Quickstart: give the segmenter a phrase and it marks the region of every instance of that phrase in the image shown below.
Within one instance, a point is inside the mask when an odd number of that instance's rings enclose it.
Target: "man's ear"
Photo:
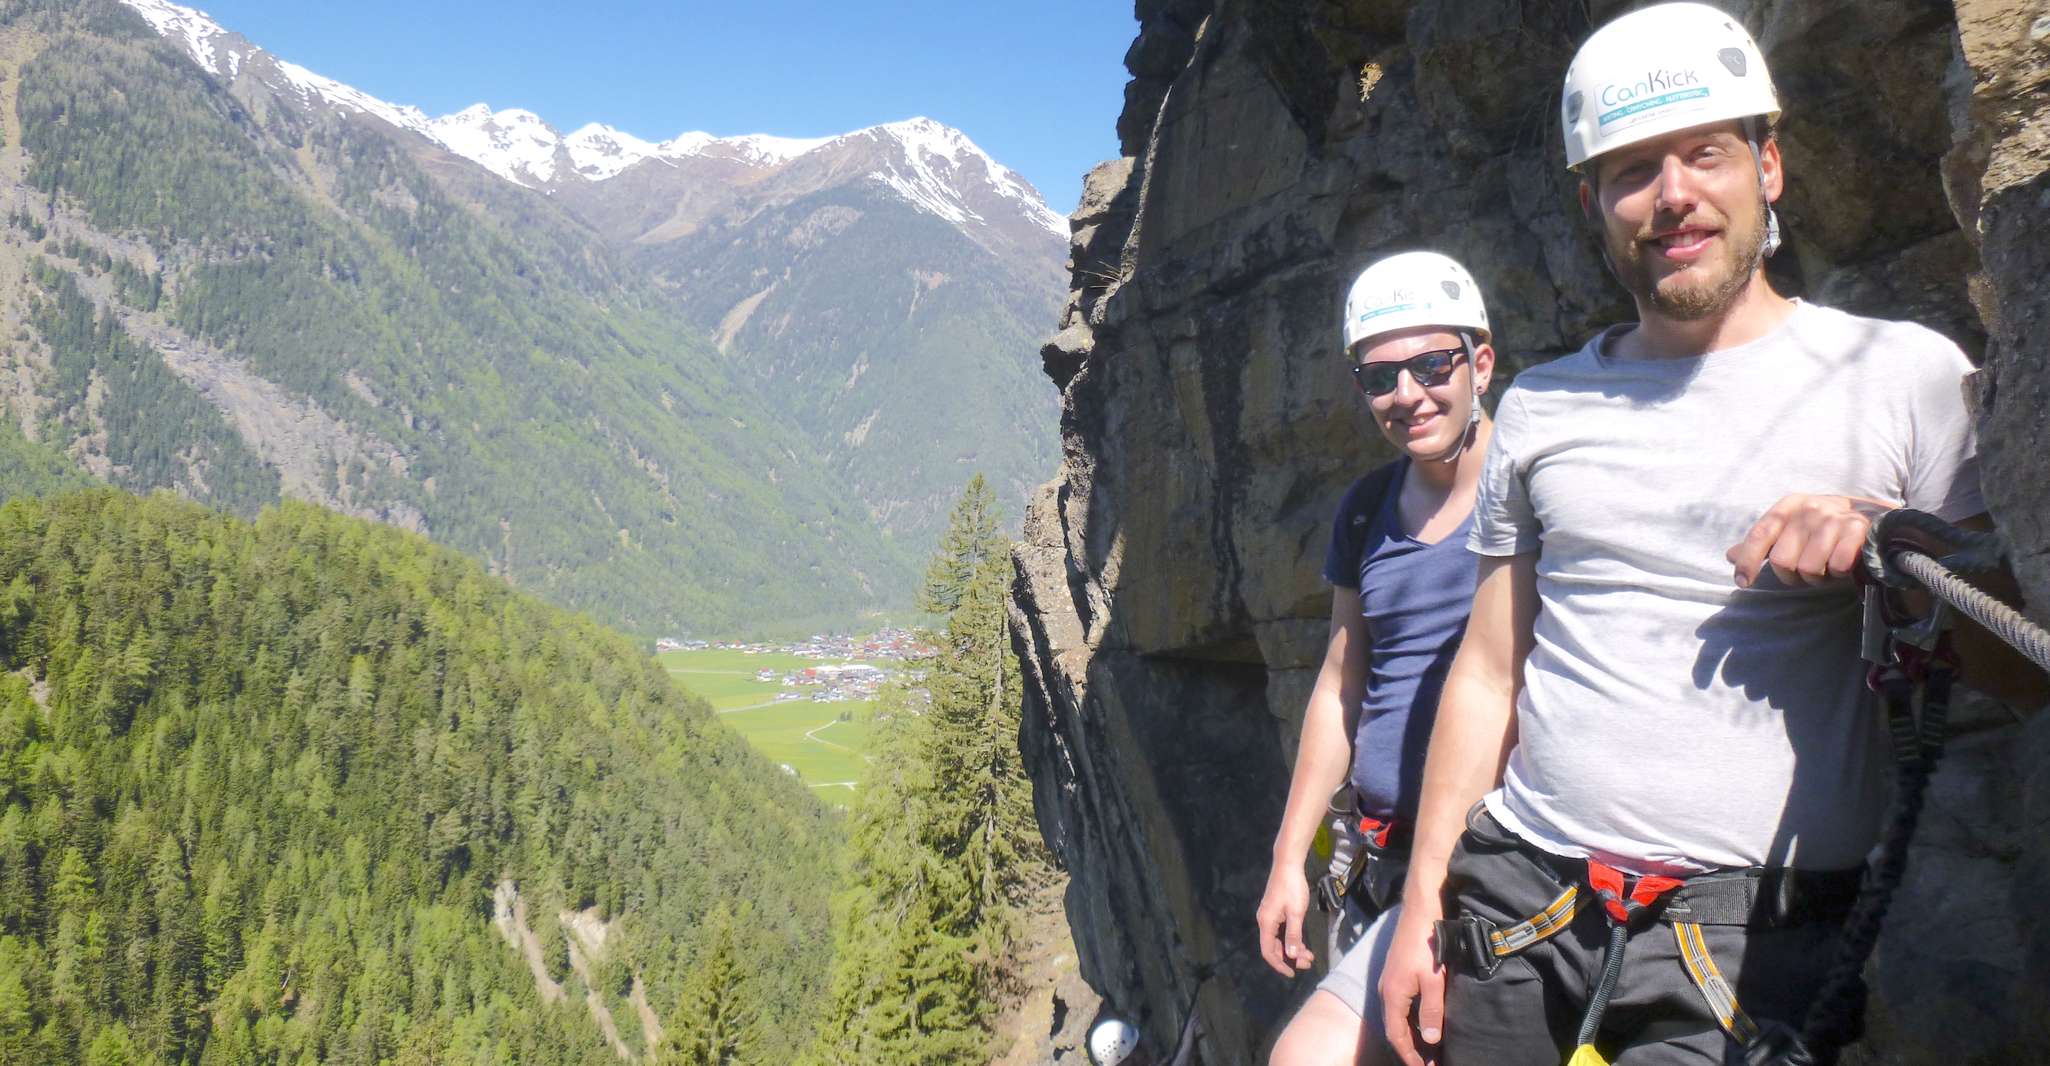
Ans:
[[[1776,136],[1769,135],[1759,148],[1760,156],[1759,163],[1763,180],[1763,194],[1768,203],[1776,202],[1784,191],[1784,180],[1783,161]]]
[[[1472,357],[1475,389],[1477,393],[1484,393],[1490,388],[1495,361],[1495,352],[1490,342],[1484,342],[1475,349]]]
[[[1583,178],[1578,184],[1577,192],[1579,203],[1585,219],[1590,222],[1596,221],[1597,217],[1593,197],[1593,190],[1589,182]]]

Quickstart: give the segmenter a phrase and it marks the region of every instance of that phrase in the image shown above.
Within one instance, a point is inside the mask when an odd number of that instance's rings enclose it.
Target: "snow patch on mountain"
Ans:
[[[215,39],[226,36],[228,32],[203,12],[160,0],[125,0],[126,4],[143,16],[162,36],[181,41],[192,56],[205,70],[218,76],[224,73],[216,58]],[[240,64],[238,55],[231,68]]]
[[[704,154],[706,148],[716,145],[726,146],[740,159],[759,166],[779,166],[838,139],[831,137],[806,139],[781,137],[763,134],[750,134],[735,137],[714,139],[692,154]]]
[[[777,167],[834,140],[830,138],[791,138],[754,134],[723,138],[701,131],[687,132],[662,143],[650,142],[602,124],[592,123],[563,139],[578,173],[593,181],[603,181],[646,159],[672,161],[697,156],[714,156],[734,160],[753,167]]]
[[[394,105],[342,83],[322,76],[296,64],[271,57],[276,69],[289,83],[293,91],[309,103],[316,98],[345,111],[368,114],[395,126],[416,132],[434,139],[427,116],[416,107]]]

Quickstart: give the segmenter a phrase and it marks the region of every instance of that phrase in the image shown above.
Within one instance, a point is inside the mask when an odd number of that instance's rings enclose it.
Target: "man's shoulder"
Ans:
[[[1796,343],[1813,352],[1870,366],[1881,365],[1898,370],[1904,366],[1953,371],[1968,361],[1955,341],[1918,322],[1870,317],[1832,307],[1804,302],[1797,317],[1790,323]]]

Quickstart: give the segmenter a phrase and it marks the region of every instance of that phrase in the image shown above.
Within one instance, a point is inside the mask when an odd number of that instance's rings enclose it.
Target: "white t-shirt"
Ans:
[[[1535,552],[1540,611],[1517,710],[1519,735],[1502,786],[1485,800],[1502,824],[1543,849],[1651,874],[1770,864],[1829,869],[1857,866],[1875,840],[1888,783],[1883,724],[1863,682],[1857,594],[1850,586],[1793,590],[1764,572],[1752,589],[1737,589],[1726,553],[1775,502],[1792,493],[1841,494],[1895,501],[1954,520],[1983,512],[1974,442],[1960,387],[1971,364],[1952,342],[1919,325],[1868,319],[1801,302],[1777,330],[1752,343],[1686,359],[1626,359],[1607,354],[1618,326],[1571,355],[1522,372],[1501,403],[1476,505],[1470,548],[1491,557]]]

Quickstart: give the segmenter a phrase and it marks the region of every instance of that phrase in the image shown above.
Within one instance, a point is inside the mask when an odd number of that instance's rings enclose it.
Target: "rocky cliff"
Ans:
[[[1086,978],[1162,1052],[1197,1020],[1203,1063],[1253,1063],[1300,994],[1257,962],[1251,919],[1285,789],[1293,736],[1322,645],[1328,599],[1318,574],[1329,513],[1347,482],[1384,455],[1345,383],[1334,335],[1342,284],[1372,257],[1427,242],[1464,260],[1487,288],[1501,346],[1525,363],[1562,354],[1630,309],[1581,230],[1558,143],[1555,86],[1578,40],[1627,5],[1593,0],[1140,0],[1117,159],[1093,171],[1073,222],[1071,298],[1043,359],[1062,396],[1063,466],[1030,507],[1015,606],[1029,697],[1023,743],[1034,770],[1042,828],[1074,876],[1067,907]],[[2044,459],[2050,374],[2039,339],[2050,322],[2050,137],[2050,14],[2018,0],[1733,0],[1769,55],[1787,109],[1781,133],[1792,183],[1780,206],[1789,242],[1772,267],[1782,289],[1855,311],[1925,322],[1985,361],[1969,390],[1983,430],[1989,502],[2012,543],[2036,617],[2050,604],[2050,497]],[[2050,848],[2037,830],[2050,820],[2050,725],[1989,707],[1963,724],[1937,786],[1913,868],[1873,973],[1877,1000],[1868,1061],[2025,1062],[2050,1039],[2050,932],[2027,906],[2050,881]]]

